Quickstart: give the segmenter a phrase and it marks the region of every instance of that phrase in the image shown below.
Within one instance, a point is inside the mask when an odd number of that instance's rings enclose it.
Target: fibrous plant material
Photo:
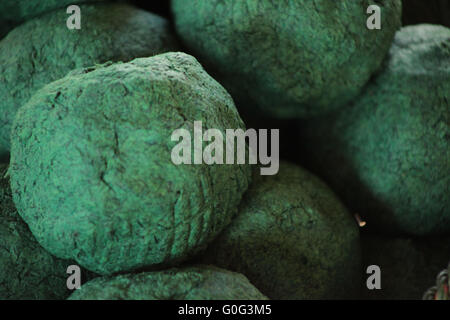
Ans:
[[[177,50],[176,41],[172,35],[168,22],[163,18],[125,4],[96,4],[80,6],[82,18],[80,30],[69,30],[66,25],[67,14],[62,9],[31,20],[16,28],[0,41],[0,94],[2,98],[0,102],[0,155],[8,152],[10,148],[9,136],[12,122],[17,111],[38,89],[51,82],[61,78],[73,69],[90,66],[109,61],[129,61],[138,57],[146,57],[165,52]]]
[[[193,132],[194,121],[203,121],[204,128],[214,128],[223,132],[227,129],[245,129],[231,97],[220,84],[208,75],[194,57],[181,53],[169,53],[147,58],[139,58],[131,62],[75,71],[37,92],[18,112],[12,134],[11,169],[11,183],[18,210],[40,243],[57,257],[74,258],[81,265],[100,274],[108,274],[149,266],[165,266],[187,258],[212,240],[230,221],[251,179],[250,165],[175,165],[171,158],[172,148],[179,142],[171,140],[173,131],[181,128]]]
[[[194,266],[180,269],[171,269],[158,272],[150,272],[135,274],[129,274],[112,277],[97,278],[83,285],[81,289],[76,291],[70,296],[69,300],[266,300],[267,298],[262,294],[250,283],[246,277],[240,274],[224,270],[210,266]]]
[[[199,261],[215,264],[220,267],[242,273],[264,294],[271,299],[338,299],[357,297],[359,292],[360,264],[359,231],[355,221],[329,188],[314,176],[301,168],[285,162],[281,164],[279,173],[274,176],[260,176],[255,174],[253,181],[240,206],[238,215],[200,257]]]
[[[431,235],[450,231],[450,151],[449,147],[450,125],[450,29],[441,26],[427,25],[404,27],[397,34],[384,70],[374,80],[354,105],[327,119],[310,122],[305,129],[306,135],[303,144],[307,149],[305,153],[311,155],[312,166],[343,198],[349,207],[366,218],[369,225],[385,232],[403,232],[416,235]]]
[[[184,43],[202,63],[210,66],[222,83],[238,101],[246,101],[238,104],[242,108],[255,104],[268,115],[284,118],[318,116],[344,105],[357,95],[372,75],[379,67],[389,48],[396,31],[401,25],[401,0],[374,1],[370,0],[337,1],[331,0],[301,0],[283,1],[261,0],[173,0],[172,5],[177,31]],[[366,21],[370,16],[365,14],[370,5],[378,5],[381,9],[381,30],[368,30]]]
[[[71,261],[59,259],[53,256],[40,246],[31,233],[27,225],[21,218],[17,212],[13,202],[8,178],[6,177],[7,169],[7,164],[0,164],[0,300],[63,299],[68,297],[70,292],[67,288],[66,281],[69,276],[66,271],[69,266],[75,263]],[[82,275],[92,277],[92,274],[83,272]]]

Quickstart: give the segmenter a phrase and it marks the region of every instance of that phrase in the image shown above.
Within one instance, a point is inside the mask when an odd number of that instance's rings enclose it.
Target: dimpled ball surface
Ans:
[[[244,274],[260,291],[271,299],[340,299],[357,297],[360,277],[360,261],[359,230],[353,218],[327,186],[314,176],[297,166],[282,161],[279,173],[273,176],[260,176],[256,169],[252,184],[241,203],[238,216],[234,220],[201,256],[199,261],[214,264],[220,267]]]
[[[81,289],[76,291],[70,296],[69,300],[267,300],[267,298],[262,294],[250,283],[246,277],[240,274],[224,270],[211,266],[195,266],[179,269],[171,269],[158,272],[150,272],[135,274],[120,275],[115,277],[110,277],[98,278],[83,285]]]
[[[336,1],[332,0],[296,0],[284,1],[262,0],[173,0],[172,4],[177,31],[184,43],[199,60],[217,73],[216,77],[238,101],[241,108],[255,105],[268,115],[283,118],[301,117],[306,118],[324,114],[345,104],[355,97],[380,65],[389,48],[396,30],[401,26],[401,0],[369,0]],[[369,15],[365,14],[368,7],[374,4],[381,7],[381,30],[369,30],[366,25]]]
[[[181,53],[169,53],[147,58],[138,58],[129,63],[122,63],[75,71],[66,77],[43,88],[19,111],[12,134],[11,177],[14,199],[19,211],[40,243],[57,257],[74,258],[81,265],[100,274],[108,274],[148,266],[166,266],[184,259],[213,239],[230,221],[237,210],[237,206],[251,179],[250,165],[175,165],[171,158],[172,148],[179,143],[170,139],[174,130],[181,128],[193,132],[194,121],[203,121],[203,128],[229,129],[245,128],[231,98],[224,88],[208,75],[194,57]]]
[[[173,37],[168,23],[165,19],[147,12],[125,4],[97,4],[80,6],[82,14],[81,30],[69,30],[66,25],[67,15],[64,10],[52,12],[31,20],[17,27],[0,41],[0,115],[0,155],[8,152],[10,148],[10,129],[17,110],[39,89],[50,82],[60,79],[73,69],[85,67],[109,61],[128,61],[140,57],[146,57],[165,52],[176,50],[177,46],[176,41]]]
[[[418,235],[433,235],[450,231],[450,151],[449,147],[450,131],[450,28],[433,25],[419,25],[402,28],[397,34],[384,70],[369,86],[353,106],[328,119],[311,123],[306,130],[308,137],[304,143],[317,170],[342,197],[350,208],[366,217],[368,224],[384,232]]]

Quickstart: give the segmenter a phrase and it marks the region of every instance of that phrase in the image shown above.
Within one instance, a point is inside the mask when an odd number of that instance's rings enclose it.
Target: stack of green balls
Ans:
[[[0,299],[147,300],[197,299],[218,300],[405,298],[419,298],[445,258],[442,234],[450,232],[449,190],[450,30],[442,26],[424,25],[401,28],[401,1],[267,0],[172,0],[173,27],[168,20],[122,1],[79,1],[83,24],[80,30],[66,27],[68,1],[7,1],[0,3],[0,163],[0,280]],[[302,138],[290,147],[300,152],[294,163],[281,160],[277,174],[263,177],[259,166],[235,161],[231,164],[177,164],[173,161],[176,130],[195,132],[195,123],[201,122],[203,130],[247,130],[239,112],[255,119],[298,122]],[[387,271],[388,290],[381,295],[366,292],[364,275],[368,264],[378,264]],[[382,30],[367,29],[365,9],[374,4],[381,6]],[[68,290],[68,266],[80,265],[83,283],[79,290]],[[360,236],[361,216],[373,233]],[[189,145],[194,161],[197,144]],[[200,148],[208,145],[204,136]],[[406,269],[398,262],[410,263]],[[425,234],[433,239],[418,239]]]
[[[304,127],[307,151],[315,167],[354,211],[364,214],[371,225],[384,232],[431,236],[450,232],[450,151],[449,147],[450,131],[450,29],[433,25],[419,25],[402,28],[397,34],[382,72],[377,75],[356,102],[344,110],[329,117],[312,121]]]
[[[70,71],[77,68],[87,67],[111,61],[129,61],[137,57],[146,57],[165,52],[177,50],[178,46],[175,36],[171,33],[169,23],[165,19],[150,13],[122,3],[112,4],[100,3],[80,5],[82,24],[81,30],[72,30],[68,29],[65,22],[68,17],[65,8],[49,12],[28,21],[11,31],[0,43],[0,94],[3,98],[0,103],[0,156],[10,150],[10,132],[12,123],[18,109],[29,100],[34,93],[45,85],[63,77]],[[34,2],[48,3],[45,1],[26,1],[27,3]]]

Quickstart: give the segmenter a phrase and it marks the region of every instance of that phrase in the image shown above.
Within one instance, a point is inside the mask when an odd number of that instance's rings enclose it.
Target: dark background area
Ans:
[[[445,26],[450,27],[450,0],[403,0],[403,24],[407,25],[423,23],[429,23],[445,25]]]
[[[403,0],[403,24],[408,25],[422,23],[429,23],[445,25],[450,28],[450,0]],[[132,0],[133,3],[140,7],[166,17],[170,17],[170,0]],[[391,0],[384,0],[389,1]]]
[[[169,18],[171,17],[170,2],[170,0],[131,0],[130,2],[141,8],[160,15]]]

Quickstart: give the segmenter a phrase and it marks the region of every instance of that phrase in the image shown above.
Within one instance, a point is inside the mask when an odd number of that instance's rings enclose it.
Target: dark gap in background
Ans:
[[[403,0],[403,25],[411,25],[423,23],[427,23],[444,25],[450,28],[450,0]]]
[[[170,1],[171,0],[130,0],[131,3],[138,7],[157,14],[166,18],[171,18]]]

